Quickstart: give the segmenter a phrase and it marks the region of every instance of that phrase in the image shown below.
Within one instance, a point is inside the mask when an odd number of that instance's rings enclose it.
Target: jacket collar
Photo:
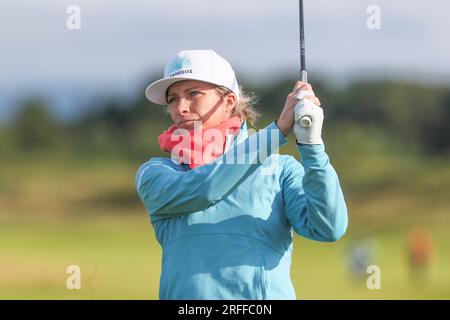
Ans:
[[[238,134],[237,136],[231,135],[227,135],[226,139],[226,143],[224,153],[225,153],[233,146],[242,142],[248,138],[248,132],[247,125],[246,121],[243,121]]]

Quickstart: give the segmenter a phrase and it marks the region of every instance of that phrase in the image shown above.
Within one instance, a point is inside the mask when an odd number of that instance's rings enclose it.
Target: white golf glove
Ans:
[[[322,126],[324,117],[323,109],[314,104],[311,100],[303,98],[311,93],[308,91],[300,91],[298,95],[299,101],[296,106],[294,110],[295,121],[293,129],[295,135],[298,143],[303,144],[323,144],[323,141],[321,137]],[[309,116],[311,120],[311,126],[307,128],[302,127],[299,123],[301,118],[305,116]]]

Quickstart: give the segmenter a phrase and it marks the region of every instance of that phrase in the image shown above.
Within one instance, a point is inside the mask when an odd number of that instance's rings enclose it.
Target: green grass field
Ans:
[[[0,270],[0,299],[157,299],[160,269],[161,251],[156,242],[151,227],[144,214],[140,216],[134,215],[130,217],[108,216],[78,219],[56,222],[5,223],[0,226],[0,237],[2,259]],[[450,298],[450,260],[448,243],[450,239],[448,227],[432,228],[434,240],[437,244],[437,256],[430,270],[429,281],[423,286],[419,287],[410,281],[405,245],[405,231],[401,230],[371,235],[376,238],[382,248],[382,253],[378,263],[381,269],[381,290],[367,290],[365,279],[357,281],[351,277],[346,267],[346,249],[351,237],[351,232],[339,242],[331,244],[322,244],[296,237],[294,245],[294,256],[291,274],[298,299],[435,299]],[[66,268],[73,264],[81,266],[81,290],[66,290]]]
[[[161,250],[156,240],[144,208],[139,201],[134,189],[134,176],[138,165],[126,163],[43,161],[31,161],[17,159],[0,168],[0,299],[157,299],[161,260]],[[345,163],[353,172],[348,175],[336,152],[336,167],[341,174],[349,208],[350,228],[342,240],[331,244],[314,242],[296,236],[291,276],[299,299],[450,299],[450,205],[448,201],[448,179],[450,171],[446,164],[436,164],[433,170],[410,163],[405,168],[421,169],[420,186],[410,182],[407,171],[399,160],[397,169],[402,173],[402,177],[389,177],[396,169],[372,171],[370,175],[362,176],[358,161]],[[351,277],[347,268],[347,247],[362,234],[370,234],[380,247],[377,263],[381,269],[381,290],[368,290],[365,279],[358,280]],[[436,254],[430,269],[428,281],[420,286],[411,279],[407,263],[406,240],[409,228],[417,224],[427,225],[431,229]],[[66,285],[68,265],[78,265],[81,269],[81,290],[67,290]],[[373,155],[372,161],[382,161]],[[361,166],[369,166],[366,160]]]

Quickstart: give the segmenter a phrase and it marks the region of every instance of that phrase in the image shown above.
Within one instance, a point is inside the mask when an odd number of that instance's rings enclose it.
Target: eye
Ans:
[[[196,91],[191,91],[190,94],[191,96],[195,96],[200,94],[200,92]]]
[[[170,104],[176,101],[177,98],[176,97],[172,97],[168,99],[168,104]]]

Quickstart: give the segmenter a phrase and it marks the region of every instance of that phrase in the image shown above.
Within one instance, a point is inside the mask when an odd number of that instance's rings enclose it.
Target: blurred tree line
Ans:
[[[0,130],[0,153],[2,157],[30,156],[42,154],[62,154],[79,157],[110,158],[120,158],[139,162],[161,153],[156,140],[159,134],[171,124],[170,120],[163,107],[153,105],[145,99],[143,92],[133,99],[125,101],[112,97],[98,103],[78,119],[68,123],[59,122],[44,101],[38,98],[29,98],[18,107],[20,111],[9,125],[1,125]],[[412,83],[391,81],[372,81],[358,80],[342,88],[335,88],[322,81],[312,83],[316,94],[320,99],[325,112],[325,120],[324,135],[348,132],[349,128],[365,128],[381,132],[404,146],[409,146],[422,152],[435,155],[450,155],[450,87],[431,86]],[[255,92],[260,98],[258,108],[264,116],[259,123],[258,129],[275,120],[283,108],[286,96],[292,89],[295,79],[285,79],[269,87],[246,87],[247,90]]]

